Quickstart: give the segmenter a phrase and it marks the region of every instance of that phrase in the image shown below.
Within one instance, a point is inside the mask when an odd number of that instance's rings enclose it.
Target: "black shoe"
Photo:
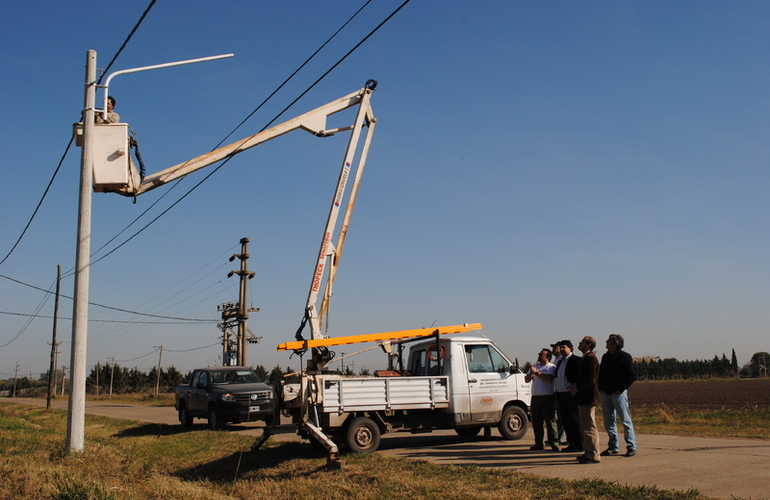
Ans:
[[[624,456],[627,457],[632,457],[636,455],[636,450],[634,449],[628,449]]]
[[[568,446],[568,447],[561,450],[563,452],[584,452],[584,450],[582,447],[578,447]]]
[[[584,455],[581,455],[577,457],[577,461],[582,464],[596,464],[601,462],[598,460],[593,460],[589,458]]]
[[[530,447],[530,450],[535,451],[540,450],[544,450],[544,445],[537,445],[537,444]]]
[[[606,449],[605,451],[601,452],[600,456],[606,456],[617,455],[619,454],[619,450]]]
[[[554,451],[560,451],[560,450],[559,446],[555,443],[551,443],[550,446],[551,450]]]

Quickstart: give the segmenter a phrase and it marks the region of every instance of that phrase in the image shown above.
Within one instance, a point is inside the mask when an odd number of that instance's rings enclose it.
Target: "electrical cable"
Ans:
[[[89,322],[106,323],[117,323],[149,325],[150,324],[160,325],[183,324],[188,325],[189,321],[141,321],[119,320],[93,319],[89,317]],[[39,318],[52,319],[53,316],[28,313],[22,313],[6,311],[0,311],[0,314],[7,315],[27,317],[30,317],[34,319]],[[58,317],[58,319],[65,321],[71,320],[73,318],[67,317]],[[209,322],[216,323],[221,320],[209,320]]]
[[[122,52],[137,30],[142,23],[149,12],[156,2],[156,0],[152,0],[148,6],[143,13],[140,18],[123,43],[119,49],[115,54],[112,59],[108,64],[106,68],[102,72],[102,74],[99,79],[96,85],[101,84],[102,80]]]
[[[37,214],[51,187],[64,161],[73,142],[73,138],[70,138],[69,142],[48,184],[32,215],[15,243],[9,252],[0,262],[0,266],[7,260],[17,247],[26,233]]]
[[[204,322],[208,323],[212,321],[211,319],[187,318],[160,315],[140,312],[109,306],[89,301],[89,305],[107,309],[142,316],[153,317],[161,319],[168,319],[192,322]],[[48,296],[54,292],[41,288],[1,274],[0,277],[31,288],[45,292]],[[66,298],[72,300],[73,297],[64,294],[60,294],[60,297]]]
[[[164,351],[169,352],[187,352],[199,350],[204,349],[215,346],[221,345],[221,341],[216,343],[205,346],[194,348],[180,350],[164,349]]]
[[[373,0],[367,0],[363,6],[357,11],[330,37],[310,56],[288,77],[266,98],[242,121],[226,136],[214,147],[214,150],[218,148],[234,133],[243,125],[265,104],[279,91],[330,42],[369,4]]]
[[[64,161],[73,142],[73,138],[71,138],[55,171],[38,204],[18,239],[6,256],[0,262],[0,266],[9,258],[21,241],[36,215],[46,197],[51,186],[59,171],[61,166]],[[102,74],[96,85],[100,84],[102,79],[128,43],[143,21],[157,0],[151,0],[150,4],[145,10],[139,20],[112,59]]]
[[[30,326],[32,322],[38,315],[49,298],[51,291],[56,285],[56,279],[52,284],[48,291],[44,296],[41,301],[30,316],[26,323],[22,327],[17,334],[6,343],[0,346],[0,348],[6,347],[19,338],[26,329]]]
[[[261,132],[267,129],[295,104],[335,69],[377,31],[401,10],[401,9],[412,0],[405,0],[400,6],[393,11],[390,15],[371,31],[329,69],[279,113],[266,125],[258,132]],[[137,236],[167,213],[185,198],[194,191],[234,157],[234,155],[238,152],[237,148],[232,154],[225,159],[212,171],[194,186],[187,191],[184,195],[135,233],[116,247],[96,261],[101,260],[117,250]]]

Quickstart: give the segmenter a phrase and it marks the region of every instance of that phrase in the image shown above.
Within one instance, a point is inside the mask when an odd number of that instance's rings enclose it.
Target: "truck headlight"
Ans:
[[[224,393],[221,398],[222,400],[223,401],[228,402],[232,402],[236,401],[236,397],[233,394],[229,393]]]

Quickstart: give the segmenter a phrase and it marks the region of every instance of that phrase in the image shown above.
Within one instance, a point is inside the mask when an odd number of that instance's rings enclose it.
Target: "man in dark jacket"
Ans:
[[[576,383],[581,357],[573,354],[573,346],[571,340],[563,340],[555,344],[554,350],[558,350],[560,357],[557,363],[557,373],[555,381],[556,397],[559,417],[569,445],[561,451],[569,452],[584,452],[578,417],[578,408],[574,397],[570,392],[570,388]]]
[[[609,437],[608,448],[600,455],[607,456],[619,454],[619,444],[616,420],[616,413],[624,428],[624,437],[627,448],[625,456],[630,457],[636,455],[636,446],[634,429],[629,408],[627,390],[636,379],[631,355],[622,350],[624,346],[624,340],[621,335],[611,334],[606,341],[607,352],[602,357],[599,375],[599,387],[605,428]]]
[[[596,340],[589,336],[585,336],[577,347],[583,354],[578,370],[576,383],[571,390],[578,407],[579,422],[582,435],[585,453],[576,458],[581,464],[598,463],[602,460],[598,450],[599,438],[598,431],[595,420],[595,408],[600,402],[598,383],[599,362],[593,351],[596,345]]]

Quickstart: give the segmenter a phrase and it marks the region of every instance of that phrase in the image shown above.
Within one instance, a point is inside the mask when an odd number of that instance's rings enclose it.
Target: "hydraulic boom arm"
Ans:
[[[131,197],[139,195],[244,151],[265,142],[298,129],[302,129],[320,137],[329,136],[342,131],[353,130],[353,135],[358,135],[354,125],[346,127],[326,129],[326,119],[331,115],[355,106],[360,107],[356,121],[358,125],[360,115],[364,115],[363,125],[369,126],[375,122],[369,103],[369,99],[376,83],[371,79],[364,88],[276,126],[249,137],[148,176],[139,184],[128,182],[119,186],[112,185],[99,188],[105,192],[114,192]],[[94,169],[100,168],[97,161]]]

